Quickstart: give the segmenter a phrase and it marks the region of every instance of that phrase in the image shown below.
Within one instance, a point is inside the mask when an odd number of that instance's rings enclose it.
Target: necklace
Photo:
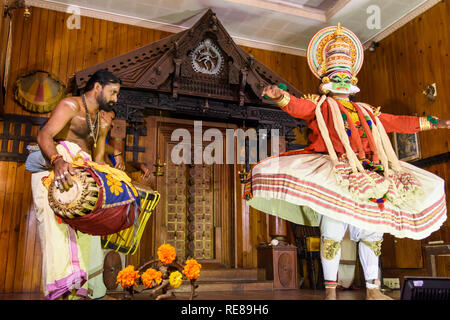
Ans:
[[[339,97],[335,97],[335,99],[339,100],[350,101],[350,99],[349,98]]]
[[[89,111],[88,110],[84,93],[82,96],[82,99],[86,114],[86,119],[89,130],[89,136],[91,136],[94,141],[94,148],[96,148],[96,144],[98,137],[99,128],[98,123],[98,112],[97,110],[95,122],[93,124],[92,122]],[[94,131],[96,132],[95,137],[94,135]]]
[[[339,102],[347,109],[352,112],[356,112],[356,110],[352,103],[350,101],[346,100],[342,100],[338,99]]]

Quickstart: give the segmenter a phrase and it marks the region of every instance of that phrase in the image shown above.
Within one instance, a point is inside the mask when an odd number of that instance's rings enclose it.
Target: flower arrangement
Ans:
[[[118,273],[117,279],[116,283],[120,285],[120,286],[124,288],[128,288],[132,287],[136,285],[136,281],[140,276],[139,277],[139,272],[134,270],[134,266],[130,265]]]
[[[190,259],[186,261],[186,264],[183,270],[183,274],[189,279],[196,279],[199,277],[201,266],[195,259]]]
[[[169,281],[170,285],[174,288],[178,288],[182,283],[182,275],[179,271],[175,271],[171,273],[169,277]]]
[[[141,276],[142,282],[146,287],[151,288],[153,287],[153,280],[158,286],[162,281],[162,272],[160,271],[158,271],[152,268],[148,268]]]
[[[135,292],[139,293],[151,289],[152,295],[161,292],[163,293],[156,297],[157,300],[168,297],[173,296],[173,290],[181,286],[183,282],[183,276],[190,281],[191,289],[191,300],[195,296],[195,288],[199,287],[195,283],[200,274],[201,265],[194,259],[188,259],[184,266],[176,261],[176,252],[174,247],[169,244],[163,244],[158,248],[157,253],[158,259],[152,260],[146,263],[135,272],[134,266],[130,265],[120,271],[117,277],[117,283],[119,284],[133,296]],[[138,291],[132,287],[137,286],[141,284],[146,287]],[[136,282],[137,278],[140,281]]]
[[[172,245],[168,244],[163,244],[158,248],[157,253],[159,260],[165,265],[172,263],[176,258],[176,253],[175,249]]]

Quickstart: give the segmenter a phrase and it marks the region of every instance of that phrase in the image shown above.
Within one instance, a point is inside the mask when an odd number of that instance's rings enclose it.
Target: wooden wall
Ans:
[[[2,45],[0,47],[0,83],[1,87],[0,100],[0,115],[3,113],[4,99],[2,92],[3,92],[3,83],[6,55],[6,46],[2,44],[7,42],[9,25],[9,18],[4,16],[5,10],[6,0],[0,0],[0,42]]]
[[[170,33],[81,16],[81,28],[69,30],[66,25],[69,14],[33,7],[31,17],[25,21],[21,11],[15,12],[13,19],[13,40],[11,70],[4,112],[25,115],[31,114],[14,102],[12,89],[14,81],[19,75],[39,69],[53,73],[66,84],[71,76],[77,71],[168,36]],[[41,291],[41,252],[32,203],[30,183],[30,173],[25,170],[23,163],[0,161],[0,292],[26,292]],[[305,58],[250,48],[244,48],[267,66],[299,88],[303,88],[310,77]],[[241,217],[238,233],[242,235],[242,243],[238,244],[238,264],[242,267],[256,267],[256,247],[260,241],[265,239],[266,221],[266,214],[251,214]],[[250,233],[242,228],[250,227]]]
[[[439,3],[421,15],[417,17],[389,36],[381,41],[379,47],[373,52],[366,50],[364,63],[361,71],[358,76],[361,92],[357,99],[377,106],[382,106],[382,111],[394,114],[403,114],[423,116],[428,115],[434,115],[444,119],[450,119],[450,77],[448,73],[450,66],[450,1],[446,0]],[[422,245],[432,241],[439,241],[450,242],[450,222],[449,218],[441,229],[435,232],[429,237],[420,241],[407,239],[397,239],[389,235],[385,236],[383,246],[383,264],[385,271],[385,276],[425,275],[424,262],[425,258],[422,251]],[[419,133],[422,159],[450,151],[450,131],[442,129]],[[431,166],[425,169],[441,177],[446,181],[447,207],[449,206],[449,200],[450,162]],[[434,102],[427,99],[422,93],[426,86],[436,82],[438,96]]]

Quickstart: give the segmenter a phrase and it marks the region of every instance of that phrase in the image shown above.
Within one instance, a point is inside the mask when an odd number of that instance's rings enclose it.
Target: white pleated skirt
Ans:
[[[333,163],[328,155],[320,154],[295,154],[267,159],[258,164],[252,169],[250,177],[245,186],[245,197],[249,205],[256,209],[282,218],[297,224],[318,226],[317,213],[321,214],[366,230],[391,234],[399,238],[424,239],[433,232],[439,229],[446,220],[447,214],[444,180],[429,172],[404,162],[400,162],[403,171],[413,175],[423,191],[420,195],[414,196],[400,206],[388,200],[384,204],[384,208],[380,208],[378,204],[365,199],[359,199],[344,186],[337,181]]]

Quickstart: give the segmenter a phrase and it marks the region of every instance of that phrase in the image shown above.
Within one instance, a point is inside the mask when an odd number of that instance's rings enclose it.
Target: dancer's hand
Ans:
[[[440,120],[442,119],[438,120],[437,127],[438,128],[450,129],[450,120]]]
[[[279,100],[282,97],[283,93],[281,89],[278,86],[274,85],[270,85],[265,87],[264,88],[261,95],[262,96],[266,95],[270,98],[275,100]]]

